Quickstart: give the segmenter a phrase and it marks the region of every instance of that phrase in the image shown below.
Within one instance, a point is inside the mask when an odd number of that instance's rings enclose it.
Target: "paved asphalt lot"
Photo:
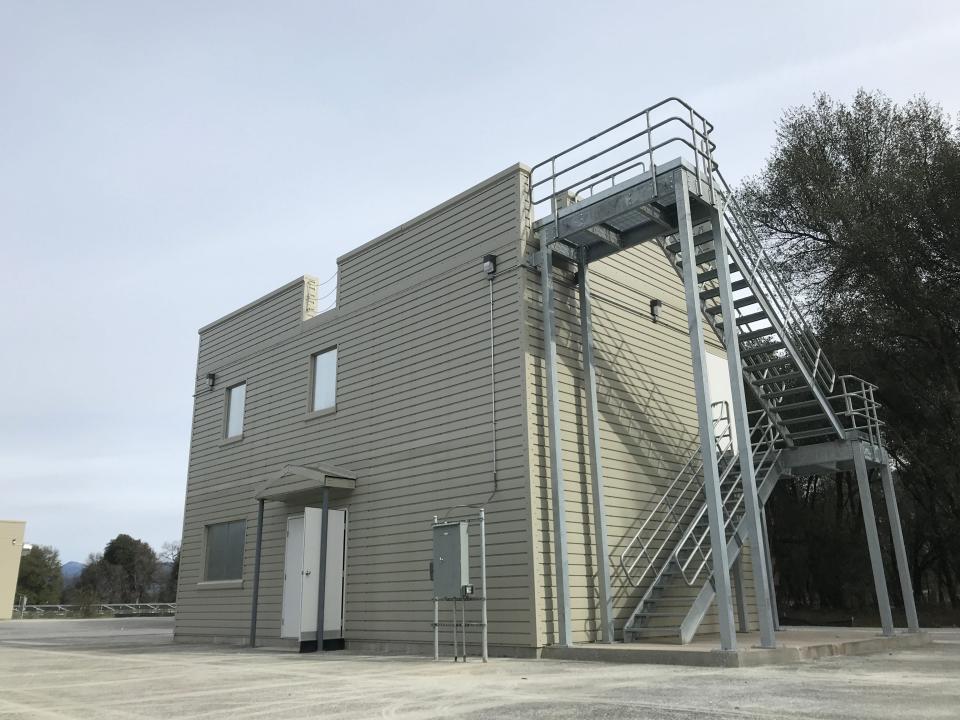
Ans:
[[[960,630],[934,631],[934,646],[875,656],[830,658],[801,665],[722,670],[667,666],[508,660],[463,665],[412,658],[386,658],[333,653],[323,656],[171,644],[171,619],[35,620],[0,622],[0,720],[87,718],[382,718],[598,718],[658,718],[674,720],[693,718],[960,718]]]

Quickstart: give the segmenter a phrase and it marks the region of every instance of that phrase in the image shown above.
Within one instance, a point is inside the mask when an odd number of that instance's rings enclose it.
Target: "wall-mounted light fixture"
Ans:
[[[662,300],[658,299],[650,299],[650,312],[651,318],[654,323],[657,323],[660,317],[663,305]]]
[[[491,279],[496,272],[496,256],[492,254],[488,254],[483,257],[483,272]]]
[[[207,385],[209,390],[213,390],[215,385],[216,379],[216,375],[213,373],[208,373],[206,376]]]

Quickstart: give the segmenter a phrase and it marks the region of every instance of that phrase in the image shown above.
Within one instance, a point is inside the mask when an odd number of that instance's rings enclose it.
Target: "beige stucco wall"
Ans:
[[[25,522],[19,521],[0,521],[0,620],[6,620],[11,618],[23,544],[25,528]]]

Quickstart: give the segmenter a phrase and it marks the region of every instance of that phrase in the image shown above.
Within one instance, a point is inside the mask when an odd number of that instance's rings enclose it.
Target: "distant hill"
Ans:
[[[65,587],[75,583],[86,566],[82,563],[75,561],[70,561],[61,565],[61,572]]]

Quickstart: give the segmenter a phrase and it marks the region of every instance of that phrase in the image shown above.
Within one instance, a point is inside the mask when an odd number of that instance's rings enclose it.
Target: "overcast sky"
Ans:
[[[714,122],[724,174],[733,181],[760,169],[782,108],[807,102],[817,90],[848,99],[858,87],[882,89],[899,101],[924,92],[951,113],[960,110],[960,4],[953,2],[584,2],[236,2],[101,2],[0,0],[0,518],[27,520],[27,541],[57,546],[63,560],[82,560],[121,531],[159,545],[180,538],[198,327],[302,274],[332,275],[337,256],[519,160],[530,164],[667,95],[683,96]]]

